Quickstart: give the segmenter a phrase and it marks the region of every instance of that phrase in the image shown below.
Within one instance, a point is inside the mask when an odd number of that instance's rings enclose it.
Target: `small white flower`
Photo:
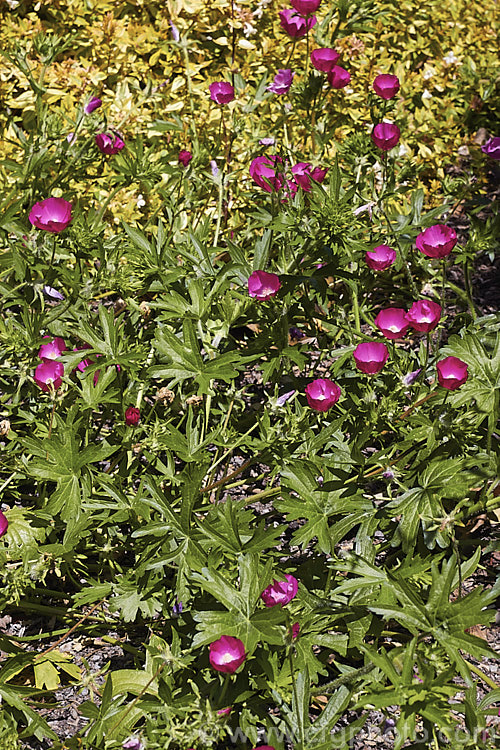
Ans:
[[[257,33],[257,29],[250,23],[249,22],[245,22],[243,28],[243,32],[244,36],[248,38],[249,36],[254,35]]]
[[[398,156],[403,157],[409,154],[409,150],[407,146],[405,144],[401,143],[399,145]]]
[[[428,80],[434,76],[436,72],[434,68],[430,67],[424,71],[423,76],[424,80]]]
[[[6,0],[6,2],[10,10],[13,10],[17,8],[20,4],[20,0]]]
[[[141,208],[145,206],[146,204],[146,202],[142,194],[140,194],[137,196],[137,200],[136,204],[138,208]]]
[[[451,51],[443,58],[443,62],[447,65],[456,65],[459,61],[459,60],[455,55],[453,51]]]
[[[428,89],[424,89],[424,91],[422,94],[422,100],[428,100],[432,98],[433,98],[433,96]]]

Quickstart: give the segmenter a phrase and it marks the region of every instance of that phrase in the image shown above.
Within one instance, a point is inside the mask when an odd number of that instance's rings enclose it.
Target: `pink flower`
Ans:
[[[291,630],[291,636],[294,641],[298,636],[300,632],[300,625],[297,621],[292,625]]]
[[[282,160],[279,156],[273,155],[256,157],[251,163],[250,168],[250,175],[255,183],[264,190],[271,193],[274,190],[279,190],[284,184],[284,178],[283,174],[279,172],[279,166],[282,165]]]
[[[319,378],[314,380],[308,384],[305,390],[308,405],[314,410],[322,412],[326,412],[339,400],[341,393],[340,387],[328,379]]]
[[[131,406],[126,409],[125,414],[125,425],[135,427],[139,422],[141,417],[139,409],[135,407]]]
[[[400,82],[396,75],[388,74],[381,74],[376,77],[373,82],[373,88],[376,94],[382,98],[388,100],[394,97],[400,89]]]
[[[179,153],[178,158],[179,163],[181,163],[184,167],[188,166],[192,158],[192,155],[190,151],[185,150],[181,150]]]
[[[468,379],[468,365],[460,359],[453,356],[448,356],[445,359],[438,361],[436,365],[438,377],[438,381],[441,386],[449,390],[455,390],[462,386]]]
[[[296,595],[298,590],[298,582],[296,578],[289,574],[285,574],[285,580],[283,581],[273,580],[273,583],[266,588],[261,594],[261,597],[266,607],[272,607],[278,605],[284,606],[290,602]]]
[[[319,7],[321,3],[321,0],[290,0],[290,3],[295,10],[299,13],[303,15],[308,15],[315,12]]]
[[[92,112],[101,107],[102,103],[101,99],[97,97],[92,97],[84,108],[84,113],[87,115],[91,114]]]
[[[257,270],[252,273],[248,280],[248,287],[249,295],[261,301],[265,301],[276,295],[281,286],[280,278],[275,274],[266,272],[261,270]]]
[[[43,360],[54,360],[58,358],[67,348],[65,343],[63,339],[58,336],[46,344],[42,344],[38,353],[39,358]],[[51,337],[46,336],[44,340]]]
[[[310,57],[313,67],[322,72],[330,72],[335,66],[340,57],[339,53],[335,50],[331,48],[320,48],[312,51]]]
[[[310,163],[298,163],[291,168],[292,175],[295,181],[301,188],[307,192],[310,192],[312,188],[311,183],[311,179],[317,182],[323,182],[328,171],[327,168],[314,167],[314,169]]]
[[[349,72],[342,67],[335,64],[329,71],[327,75],[328,81],[333,89],[341,89],[345,87],[349,84],[351,80],[351,76]]]
[[[226,716],[230,714],[232,709],[232,706],[228,706],[230,707],[227,707],[217,710],[217,715],[224,716]]]
[[[481,146],[481,149],[486,155],[495,160],[500,160],[500,137],[491,137],[485,144]]]
[[[108,155],[114,155],[124,148],[125,144],[122,138],[117,133],[102,133],[95,136],[95,141],[97,146],[102,153]]]
[[[56,360],[44,360],[41,364],[37,366],[34,376],[35,383],[44,391],[47,392],[50,390],[57,390],[62,383],[62,377],[64,373],[64,365],[60,362]]]
[[[235,99],[234,89],[232,85],[224,80],[212,83],[209,87],[211,99],[220,105],[228,103]]]
[[[262,745],[254,748],[252,749],[255,750],[275,750],[274,746]]]
[[[442,310],[441,305],[429,300],[421,300],[413,303],[405,318],[414,330],[427,333],[433,330],[437,325],[440,319]]]
[[[353,354],[357,369],[366,374],[372,375],[381,371],[388,359],[388,350],[386,344],[379,342],[364,342],[359,344],[354,351]]]
[[[131,736],[125,740],[122,744],[123,750],[144,750],[144,745],[138,736]]]
[[[209,660],[212,667],[218,671],[230,674],[233,674],[239,668],[246,658],[245,648],[243,643],[240,639],[230,636],[222,635],[219,639],[211,643],[209,647]]]
[[[397,339],[406,334],[410,324],[406,317],[406,311],[401,308],[386,308],[379,312],[374,321],[376,325],[386,338],[391,339]]]
[[[365,255],[365,259],[368,266],[373,270],[384,270],[391,266],[396,261],[396,251],[392,248],[386,245],[381,245],[376,247],[371,251],[367,251]]]
[[[273,83],[268,86],[266,90],[278,95],[285,94],[289,91],[295,74],[291,69],[279,69],[277,73],[274,78]]]
[[[442,224],[438,224],[427,228],[416,237],[416,245],[419,250],[427,256],[433,258],[443,258],[449,255],[457,242],[457,236],[454,229]]]
[[[389,151],[398,143],[400,136],[400,130],[398,126],[393,123],[383,122],[376,125],[373,130],[371,136],[372,140],[377,147],[384,151]]]
[[[29,218],[30,223],[37,228],[53,233],[60,233],[68,226],[72,219],[72,204],[61,198],[51,197],[34,204],[30,211]]]
[[[0,513],[0,539],[7,531],[9,523],[7,518],[1,510]]]
[[[293,38],[300,38],[306,35],[309,30],[318,22],[316,16],[312,15],[306,18],[298,14],[292,9],[285,9],[279,13],[280,19],[280,24],[286,33]]]
[[[84,372],[87,368],[95,363],[95,359],[90,357],[86,357],[76,365],[77,369],[81,372]],[[94,381],[94,387],[97,383],[100,375],[100,369],[94,372],[93,383]],[[83,349],[74,348],[73,351],[83,351],[87,349],[91,348],[87,343],[81,348]],[[94,357],[102,356],[98,354]]]

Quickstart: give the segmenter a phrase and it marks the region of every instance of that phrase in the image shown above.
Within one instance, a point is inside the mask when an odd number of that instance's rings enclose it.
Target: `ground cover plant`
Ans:
[[[379,747],[494,748],[498,739],[500,688],[493,668],[498,587],[498,410],[500,379],[499,319],[485,273],[495,268],[495,186],[500,155],[494,4],[387,2],[382,0],[259,2],[21,2],[2,3],[1,128],[0,295],[1,594],[0,747],[193,750],[204,747],[308,749]]]

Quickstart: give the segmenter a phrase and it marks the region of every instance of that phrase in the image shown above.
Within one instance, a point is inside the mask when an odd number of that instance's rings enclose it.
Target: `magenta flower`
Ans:
[[[285,9],[279,13],[281,26],[287,34],[293,38],[299,38],[304,37],[307,33],[317,22],[316,16],[312,15],[306,18],[298,14],[292,9]]]
[[[373,82],[373,88],[376,94],[382,98],[388,100],[394,97],[400,89],[400,82],[396,75],[388,74],[381,74],[376,77]]]
[[[34,375],[34,381],[44,392],[48,392],[50,390],[57,390],[62,383],[62,377],[64,373],[64,365],[60,362],[56,360],[44,360],[36,369]]]
[[[319,7],[321,3],[321,0],[290,0],[290,3],[294,9],[299,13],[305,16],[315,12]]]
[[[225,81],[212,82],[209,87],[211,99],[220,105],[229,103],[235,99],[234,87],[229,83]]]
[[[7,518],[1,510],[0,513],[0,539],[7,531],[9,523]]]
[[[384,270],[391,266],[396,261],[396,251],[392,248],[386,245],[381,245],[376,247],[371,251],[367,251],[365,255],[365,259],[368,266],[373,270]]]
[[[398,126],[393,123],[383,122],[375,126],[371,134],[372,140],[377,147],[384,151],[389,151],[398,143],[400,136],[400,130]]]
[[[273,273],[268,273],[261,270],[257,270],[252,273],[248,280],[248,287],[249,295],[260,301],[265,301],[276,295],[281,286],[281,281],[277,275]]]
[[[239,668],[246,658],[245,648],[243,643],[240,639],[230,636],[222,635],[219,639],[211,643],[209,647],[209,660],[212,667],[218,671],[230,674],[233,674]]]
[[[273,583],[266,588],[261,594],[261,597],[266,607],[272,607],[278,605],[284,606],[290,602],[296,595],[298,590],[298,582],[296,578],[289,574],[285,574],[285,580],[283,581],[273,580]]]
[[[125,412],[125,425],[134,427],[137,426],[140,420],[141,416],[140,411],[137,407],[129,406]]]
[[[379,312],[374,321],[376,325],[386,338],[391,339],[396,339],[405,335],[410,325],[406,317],[406,311],[401,308],[386,308]]]
[[[320,71],[328,73],[335,67],[338,60],[339,60],[340,56],[333,48],[319,48],[311,52],[310,57],[313,67]]]
[[[262,745],[254,748],[252,749],[255,750],[275,750],[274,746]]]
[[[270,91],[275,94],[279,95],[286,94],[289,90],[291,86],[295,73],[290,69],[279,69],[277,74],[275,76],[272,84],[269,85],[266,90]]]
[[[297,621],[292,625],[291,630],[291,636],[294,641],[299,635],[300,631],[300,625]]]
[[[125,144],[122,138],[116,133],[102,133],[95,136],[95,141],[97,146],[102,153],[106,155],[114,155],[124,148]]]
[[[72,219],[72,204],[61,198],[51,197],[34,204],[30,211],[29,218],[30,223],[37,228],[53,233],[60,233],[68,226]]]
[[[284,178],[283,174],[279,172],[279,168],[282,163],[282,159],[276,155],[256,157],[251,163],[250,168],[250,175],[255,183],[264,190],[271,193],[274,190],[279,190],[284,184]]]
[[[101,107],[102,103],[101,99],[97,97],[92,97],[84,108],[84,112],[87,116],[93,112],[97,109]]]
[[[406,319],[413,329],[420,332],[430,332],[436,327],[440,320],[442,309],[440,305],[430,300],[422,300],[414,302],[406,315]]]
[[[310,163],[298,163],[291,168],[293,178],[299,187],[301,187],[304,191],[309,192],[312,190],[311,179],[319,183],[323,182],[328,171],[327,168],[314,167],[314,169]]]
[[[38,353],[39,358],[43,360],[54,360],[58,358],[67,348],[63,338],[57,337],[50,341],[46,344],[42,344]],[[43,340],[48,339],[51,337],[45,336]]]
[[[179,153],[178,158],[179,163],[181,163],[184,167],[188,166],[192,158],[192,153],[189,151],[185,150],[181,150]]]
[[[468,379],[468,365],[457,357],[449,356],[444,359],[439,361],[436,365],[438,377],[438,381],[441,386],[449,390],[455,390],[462,386]]]
[[[381,371],[387,361],[389,355],[387,347],[384,343],[378,342],[365,342],[358,344],[353,354],[357,369],[366,374],[372,375]]]
[[[339,400],[341,393],[341,388],[332,381],[328,379],[319,378],[314,380],[308,384],[305,390],[308,405],[314,410],[322,412],[326,412]]]
[[[500,160],[500,137],[491,137],[485,144],[481,146],[481,149],[486,155],[495,160]]]
[[[334,65],[329,71],[327,75],[328,81],[333,89],[341,89],[345,87],[350,83],[351,79],[351,75],[347,70],[340,66]]]
[[[442,224],[438,224],[427,228],[416,237],[416,245],[419,250],[427,256],[433,258],[443,258],[449,255],[457,242],[457,235],[454,229]]]
[[[230,714],[232,709],[232,706],[228,706],[230,707],[227,707],[217,710],[217,715],[224,716],[226,716]]]

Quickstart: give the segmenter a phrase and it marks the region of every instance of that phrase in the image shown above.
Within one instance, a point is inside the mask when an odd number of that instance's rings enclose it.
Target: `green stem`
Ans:
[[[251,495],[247,498],[248,502],[252,502],[266,498],[273,495],[281,493],[281,487],[276,487],[274,488],[269,488],[261,492]]]
[[[223,703],[231,677],[231,675],[226,673],[224,676],[224,679],[222,689],[219,697],[219,701],[222,709],[224,707]]]
[[[442,277],[441,290],[440,301],[441,307],[444,313],[445,305],[445,301],[446,279],[446,257],[442,261]],[[437,339],[436,350],[438,352],[442,335],[442,330],[441,326],[438,331],[438,335]]]
[[[101,220],[106,210],[110,203],[113,199],[118,193],[118,192],[124,188],[124,185],[119,185],[114,188],[105,201],[101,207],[93,222],[93,228],[96,227]]]
[[[293,658],[293,646],[288,646],[288,658],[289,662],[292,685],[295,707],[296,714],[298,718],[299,712],[299,705],[298,696],[295,677],[295,672]],[[302,722],[298,722],[299,740],[299,746],[301,750],[304,750],[304,734],[303,729]]]
[[[360,316],[359,305],[357,291],[357,285],[353,285],[351,288],[351,292],[353,308],[354,319],[355,325],[355,332],[359,334],[361,333]]]
[[[469,309],[474,320],[478,319],[474,304],[472,296],[472,288],[470,276],[470,270],[469,259],[465,259],[463,266],[465,287]]]
[[[383,215],[386,220],[389,229],[398,247],[403,264],[409,283],[412,293],[416,299],[419,295],[419,293],[414,280],[412,276],[407,258],[406,253],[401,244],[397,235],[392,226],[392,223],[389,218],[384,208],[381,205],[381,210]]]
[[[311,695],[318,695],[332,692],[341,686],[352,682],[356,679],[365,675],[375,669],[375,665],[370,664],[347,673],[334,680],[311,689]]]
[[[497,684],[491,679],[478,667],[464,659],[468,665],[471,670],[477,675],[490,687],[494,690],[498,690],[500,687],[500,685]]]
[[[145,387],[145,380],[144,380],[137,395],[136,406],[139,410],[141,403]],[[150,365],[153,359],[154,355],[155,349],[154,345],[152,345],[148,354],[145,364],[146,370]]]
[[[198,132],[197,134],[195,111],[193,95],[192,79],[191,76],[189,58],[188,52],[187,39],[183,38],[181,45],[183,52],[187,83],[191,117],[190,125],[193,133],[193,141],[198,152],[199,147]]]
[[[217,247],[220,231],[222,216],[222,211],[224,191],[224,186],[225,174],[224,169],[220,174],[219,188],[217,210],[217,215],[215,232],[213,244],[213,248]]]

